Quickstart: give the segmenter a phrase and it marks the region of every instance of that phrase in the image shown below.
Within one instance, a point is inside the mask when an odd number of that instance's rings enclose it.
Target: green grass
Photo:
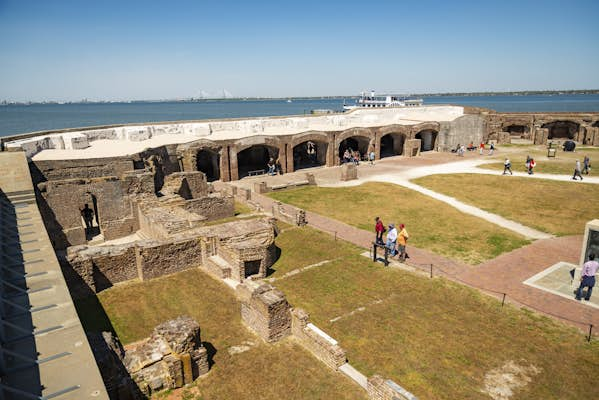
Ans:
[[[594,200],[599,196],[599,185],[591,185],[572,182],[564,182],[518,177],[464,174],[455,174],[451,175],[433,175],[413,180],[418,184],[433,190],[456,198],[464,202],[539,230],[558,235],[581,235],[584,230],[585,223],[599,215],[599,202]]]
[[[430,250],[438,254],[466,262],[474,265],[530,243],[521,236],[478,218],[460,212],[447,204],[393,184],[383,183],[367,183],[359,186],[347,188],[326,188],[313,186],[268,194],[273,198],[338,220],[363,229],[372,231],[374,227],[374,217],[380,216],[385,223],[405,223],[410,236],[410,245]]]
[[[393,380],[423,399],[489,399],[481,391],[486,373],[511,361],[527,366],[531,364],[542,370],[526,387],[517,390],[513,399],[529,399],[550,398],[561,399],[594,398],[599,396],[599,386],[586,384],[594,381],[599,367],[599,341],[587,342],[579,331],[532,312],[508,306],[502,308],[500,302],[477,291],[440,278],[430,279],[376,264],[350,250],[344,258],[278,281],[274,284],[284,292],[293,306],[303,308],[310,313],[313,322],[337,340],[346,351],[352,365],[368,376],[376,373]],[[308,254],[315,247],[320,248],[324,243],[300,242],[304,235],[298,235],[297,241],[287,238],[288,245],[279,244],[284,254],[290,246],[302,247]],[[295,235],[299,230],[290,230],[289,235]],[[334,241],[330,237],[328,244],[333,247]],[[341,315],[339,320],[330,322]]]
[[[92,298],[78,302],[78,308],[86,330],[110,329],[110,322],[124,345],[148,337],[156,325],[181,315],[188,315],[197,320],[201,328],[201,337],[213,358],[214,363],[209,374],[194,383],[192,394],[187,393],[189,399],[324,399],[364,399],[365,395],[357,386],[344,377],[331,371],[292,340],[286,340],[275,345],[268,345],[245,328],[241,321],[239,304],[229,287],[200,271],[195,269],[144,282],[133,282],[115,286],[98,294],[99,303]],[[232,355],[227,351],[229,347],[242,344],[247,341],[253,342],[254,346],[248,352]]]
[[[312,229],[295,227],[291,228],[283,229],[276,241],[277,246],[286,249],[281,254],[279,258],[271,268],[269,277],[277,278],[293,270],[328,260],[333,260],[343,256],[349,251],[357,251],[356,247],[345,241],[331,241],[331,237],[326,233]],[[301,246],[305,243],[310,243],[310,251],[308,252]]]

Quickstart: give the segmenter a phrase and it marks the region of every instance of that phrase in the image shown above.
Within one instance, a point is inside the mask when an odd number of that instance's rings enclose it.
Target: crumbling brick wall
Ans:
[[[225,196],[215,193],[203,197],[187,200],[182,207],[186,210],[205,217],[207,222],[230,217],[235,216],[234,199],[230,196]]]
[[[71,179],[41,183],[38,187],[40,194],[39,199],[42,204],[40,211],[50,235],[56,238],[65,237],[60,242],[56,239],[53,241],[57,249],[63,249],[71,245],[85,244],[85,230],[80,211],[86,203],[92,209],[96,200],[97,214],[93,218],[99,220],[101,232],[108,238],[113,238],[133,232],[134,226],[134,218],[131,212],[131,206],[128,198],[123,194],[120,180],[115,176],[101,178],[85,179]]]
[[[241,302],[241,314],[243,322],[267,342],[275,342],[290,334],[291,328],[291,320],[290,307],[283,293],[272,286],[268,284],[262,284],[251,281],[247,281],[237,287],[236,293]]]
[[[337,369],[347,362],[346,352],[333,339],[324,335],[318,330],[314,328],[309,319],[309,315],[302,309],[291,309],[292,325],[291,331],[294,337],[298,339],[300,343],[316,357],[332,369]]]
[[[53,160],[34,160],[29,163],[34,185],[44,181],[51,181],[71,179],[89,179],[110,176],[121,176],[124,172],[129,171],[134,169],[133,161],[128,157],[111,157],[107,158],[87,159]]]
[[[197,322],[189,317],[180,317],[174,320],[168,321],[156,327],[150,337],[142,341],[126,347],[123,363],[142,393],[149,396],[161,390],[177,388],[190,383],[199,376],[206,374],[209,369],[208,354],[200,339],[200,328]]]

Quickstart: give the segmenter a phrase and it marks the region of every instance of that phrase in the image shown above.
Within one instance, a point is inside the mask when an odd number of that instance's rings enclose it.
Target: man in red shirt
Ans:
[[[376,226],[375,224],[376,239],[376,243],[379,244],[384,244],[383,238],[383,234],[385,231],[384,225],[382,221],[379,217],[375,217]]]

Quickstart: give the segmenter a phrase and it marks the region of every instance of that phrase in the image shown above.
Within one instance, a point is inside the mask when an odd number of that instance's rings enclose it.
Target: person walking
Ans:
[[[587,154],[586,156],[585,154],[583,161],[583,168],[582,173],[588,175],[590,168],[591,168],[590,163],[590,159]]]
[[[398,243],[398,247],[399,257],[400,261],[404,263],[405,259],[409,258],[409,255],[407,254],[406,247],[409,236],[407,231],[405,228],[405,224],[400,224],[400,232],[397,239]]]
[[[581,165],[579,160],[576,160],[575,165],[574,173],[572,179],[576,181],[576,177],[579,177],[582,182],[583,178],[581,174]]]
[[[533,173],[533,169],[536,165],[536,164],[533,158],[532,158],[528,155],[527,154],[527,159],[525,164],[527,169],[527,173],[530,175],[534,174]]]
[[[581,272],[580,285],[576,292],[576,300],[581,300],[583,288],[587,288],[585,299],[587,301],[589,301],[596,281],[595,276],[599,267],[599,262],[595,261],[595,254],[589,254],[589,260],[583,266]]]
[[[481,142],[479,146],[479,154],[482,155],[483,155],[484,150],[485,146],[484,142]]]
[[[392,223],[390,224],[389,225],[389,230],[387,234],[387,237],[386,246],[389,250],[392,256],[396,255],[396,251],[397,233],[397,229],[396,229],[394,224]]]
[[[492,156],[495,149],[494,143],[492,142],[491,142],[488,155],[490,156],[491,154]]]
[[[373,147],[372,144],[369,148],[368,153],[368,158],[370,162],[371,165],[374,165],[375,157],[374,145]]]
[[[375,223],[376,240],[376,244],[383,245],[384,245],[383,236],[383,234],[386,230],[382,221],[379,217],[375,218],[376,225]]]
[[[513,174],[511,170],[511,161],[507,158],[506,157],[504,163],[504,167],[503,174],[501,175],[506,175],[508,171],[510,175],[514,175]]]

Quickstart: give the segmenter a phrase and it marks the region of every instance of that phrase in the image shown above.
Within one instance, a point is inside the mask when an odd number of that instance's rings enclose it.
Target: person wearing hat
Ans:
[[[409,236],[405,228],[405,224],[400,224],[400,232],[398,236],[398,246],[399,258],[401,262],[405,261],[405,259],[409,257],[406,251],[407,239],[408,241]]]
[[[387,234],[387,239],[386,246],[389,250],[392,256],[393,256],[397,253],[395,248],[397,239],[397,231],[394,224],[390,222],[389,226],[389,230]]]

